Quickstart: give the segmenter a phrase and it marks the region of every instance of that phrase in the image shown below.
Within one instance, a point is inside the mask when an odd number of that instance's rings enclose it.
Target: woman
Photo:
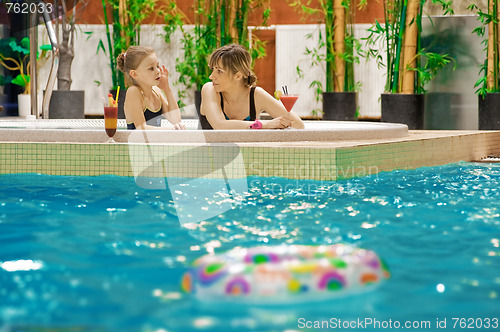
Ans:
[[[263,89],[255,86],[256,77],[251,69],[251,56],[245,48],[236,44],[230,44],[222,47],[214,51],[210,57],[209,64],[212,72],[209,77],[211,81],[204,85],[201,92],[202,97],[200,121],[203,129],[282,129],[290,127],[301,129],[305,126],[301,119],[292,112],[288,113],[282,103],[277,100]],[[260,122],[258,117],[262,111],[266,111],[274,119]]]

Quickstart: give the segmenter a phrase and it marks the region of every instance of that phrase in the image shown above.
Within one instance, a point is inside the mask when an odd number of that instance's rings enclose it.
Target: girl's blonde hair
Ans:
[[[124,73],[126,86],[130,86],[135,84],[133,79],[130,75],[130,71],[137,69],[141,62],[148,56],[154,52],[153,48],[148,47],[138,46],[130,46],[125,53],[121,53],[117,58],[117,68]]]
[[[240,45],[236,44],[229,44],[231,45],[226,45],[216,50],[211,54],[209,62],[209,67],[213,69],[217,65],[220,63],[225,70],[229,70],[233,75],[239,72],[243,75],[243,82],[247,87],[254,86],[257,79],[251,68],[251,64],[252,60],[250,54],[247,49]]]

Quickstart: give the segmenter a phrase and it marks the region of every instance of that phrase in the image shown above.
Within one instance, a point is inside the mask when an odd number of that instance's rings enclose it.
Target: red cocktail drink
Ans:
[[[281,101],[284,106],[289,113],[291,111],[299,96],[297,95],[281,95],[280,98]]]

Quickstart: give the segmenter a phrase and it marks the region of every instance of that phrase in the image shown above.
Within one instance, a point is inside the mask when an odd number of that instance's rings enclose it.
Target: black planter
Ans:
[[[194,93],[194,100],[196,111],[199,118],[200,113],[201,101],[201,92],[200,90],[196,90]]]
[[[60,90],[53,90],[52,93],[49,106],[49,119],[85,119],[84,96],[84,91]]]
[[[430,130],[453,130],[457,129],[457,124],[458,114],[456,114],[456,106],[454,109],[453,105],[458,105],[460,100],[460,95],[456,93],[440,92],[429,92],[425,94],[425,105],[424,128]]]
[[[350,121],[355,120],[357,104],[356,100],[357,94],[356,92],[323,92],[323,120],[346,121]]]
[[[118,119],[125,119],[124,107],[125,99],[127,88],[123,89],[120,89],[120,91],[118,101]],[[116,97],[116,94],[117,90],[113,89],[114,90],[110,90],[110,92],[115,100]]]
[[[397,123],[402,123],[407,125],[409,129],[415,130],[419,130],[423,129],[424,121],[425,99],[425,94],[382,94],[381,97],[382,114],[381,119],[382,122]]]
[[[479,130],[500,130],[500,93],[488,93],[484,96],[478,96],[478,104],[479,126]]]
[[[194,101],[198,119],[199,119],[199,123],[198,128],[199,129],[210,127],[211,127],[206,118],[202,118],[201,115],[200,111],[201,105],[201,92],[200,90],[196,90],[194,93]]]

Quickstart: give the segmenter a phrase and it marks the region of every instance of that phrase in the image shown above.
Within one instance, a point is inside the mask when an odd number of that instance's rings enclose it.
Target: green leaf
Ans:
[[[20,44],[22,48],[23,46],[23,48],[28,52],[24,54],[29,54],[30,46],[30,42],[29,38],[25,37],[21,40]]]
[[[15,40],[12,40],[9,44],[10,48],[15,52],[21,53],[25,55],[28,55],[29,53],[29,39],[28,42],[28,48],[23,48],[22,43],[19,46]],[[28,38],[23,38],[23,40],[24,40]]]
[[[105,53],[103,54],[107,54],[104,44],[102,40],[99,40],[97,49],[96,54],[98,54],[100,49],[101,50]]]
[[[28,75],[24,75],[25,80],[26,78],[26,83],[24,79],[23,81],[23,77],[22,75],[18,75],[13,79],[12,79],[11,83],[22,87],[26,87],[27,83],[29,83],[30,80],[30,76]]]

